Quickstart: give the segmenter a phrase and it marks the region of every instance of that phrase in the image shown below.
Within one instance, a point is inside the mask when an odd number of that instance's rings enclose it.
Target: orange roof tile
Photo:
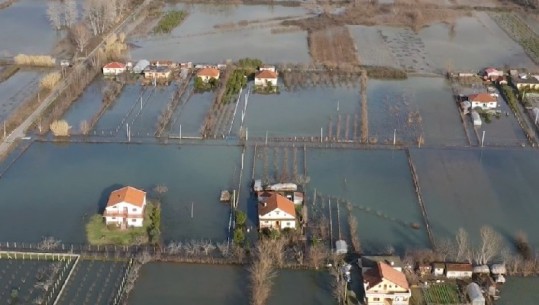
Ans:
[[[409,289],[409,285],[406,279],[406,276],[401,272],[395,269],[391,266],[382,262],[378,262],[377,267],[366,271],[364,275],[364,279],[369,283],[369,287],[375,286],[379,283],[384,279],[393,283],[404,289]]]
[[[473,94],[468,96],[469,100],[472,101],[484,103],[492,102],[496,102],[497,101],[496,98],[487,93],[480,93],[478,94]]]
[[[268,70],[262,70],[256,74],[255,78],[266,79],[273,79],[277,78],[278,74],[275,72]]]
[[[117,62],[111,62],[104,66],[104,68],[113,69],[122,69],[126,67],[125,64]]]
[[[218,69],[212,68],[202,68],[204,69],[200,69],[197,73],[197,76],[206,76],[216,78],[220,77],[219,76],[220,72]]]
[[[137,206],[142,207],[146,194],[147,193],[143,191],[130,186],[127,186],[120,189],[114,191],[110,193],[109,199],[107,203],[107,207],[116,205],[121,202],[126,202]]]
[[[294,217],[296,216],[296,213],[294,203],[285,197],[277,193],[274,193],[266,200],[265,205],[260,205],[258,210],[260,216],[265,215],[277,208],[281,210]]]

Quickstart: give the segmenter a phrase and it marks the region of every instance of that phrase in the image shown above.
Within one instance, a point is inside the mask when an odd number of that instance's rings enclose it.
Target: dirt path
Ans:
[[[355,47],[354,42],[347,27],[343,26],[332,26],[324,29],[320,29],[309,32],[308,41],[309,48],[312,59],[317,63],[332,67],[358,66],[360,64]]]

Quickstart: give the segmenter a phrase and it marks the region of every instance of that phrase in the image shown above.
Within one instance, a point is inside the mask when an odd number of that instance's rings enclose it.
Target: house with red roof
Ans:
[[[124,73],[126,70],[126,65],[122,63],[118,62],[110,62],[104,66],[102,70],[104,75],[116,75]]]
[[[473,94],[468,96],[468,100],[471,104],[471,108],[474,109],[478,107],[484,110],[493,109],[497,108],[498,104],[497,102],[497,98],[492,95],[488,93],[480,93],[476,94]]]
[[[369,305],[384,305],[388,304],[397,305],[408,305],[411,295],[411,291],[408,282],[404,273],[396,269],[390,265],[383,262],[378,262],[375,267],[366,269],[364,267],[363,277],[366,303]]]
[[[489,68],[484,69],[483,77],[486,79],[498,79],[498,77],[500,77],[504,75],[504,72],[500,70],[498,70],[492,67],[487,67]]]
[[[288,228],[291,229],[296,229],[296,214],[294,202],[293,202],[284,196],[278,193],[272,193],[267,199],[259,203],[258,209],[259,221],[259,228],[262,229],[266,228],[279,230]]]
[[[111,192],[103,215],[107,225],[116,225],[123,228],[132,227],[143,227],[144,213],[146,205],[146,192],[130,186],[127,186]]]
[[[197,77],[201,79],[204,82],[209,82],[210,79],[219,79],[220,75],[220,71],[218,69],[214,68],[203,68],[197,71]]]
[[[257,86],[266,87],[266,86],[270,85],[274,87],[277,86],[278,74],[276,71],[268,69],[262,69],[257,73],[255,75],[255,80],[254,78],[255,86]]]

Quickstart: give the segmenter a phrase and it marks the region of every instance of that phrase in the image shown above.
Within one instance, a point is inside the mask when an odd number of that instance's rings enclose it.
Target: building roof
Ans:
[[[480,288],[478,284],[474,282],[472,282],[466,287],[466,291],[470,299],[470,301],[474,302],[475,301],[479,301],[484,302],[485,300],[482,293]]]
[[[264,79],[273,79],[277,78],[277,73],[273,71],[269,70],[263,70],[259,72],[255,75],[255,78]]]
[[[485,69],[485,72],[488,73],[499,72],[498,70],[492,67],[489,67]]]
[[[456,271],[463,272],[471,272],[473,271],[473,267],[471,264],[467,263],[446,263],[446,272]]]
[[[438,269],[445,269],[445,264],[443,263],[433,263],[432,266],[433,264],[433,268]]]
[[[477,94],[473,94],[468,96],[469,100],[473,102],[489,103],[490,102],[497,102],[496,98],[492,96],[488,93],[479,93]]]
[[[393,283],[404,289],[409,289],[409,285],[407,281],[404,273],[399,271],[395,269],[391,266],[387,264],[382,262],[378,262],[377,267],[367,270],[364,275],[364,279],[368,282],[370,287],[374,286],[381,282],[383,278],[384,279]]]
[[[104,68],[111,69],[122,69],[126,67],[125,64],[118,62],[110,62],[104,66]]]
[[[197,76],[204,76],[216,78],[219,77],[220,72],[218,69],[212,68],[202,68],[197,72]]]
[[[107,207],[116,205],[121,202],[125,202],[141,207],[143,206],[144,200],[147,193],[143,191],[130,186],[127,186],[120,189],[114,191],[110,193],[109,199],[107,203]]]
[[[273,193],[265,202],[265,205],[259,205],[259,215],[262,216],[267,214],[277,208],[281,210],[294,217],[296,216],[295,206],[294,203],[285,197],[277,193]]]
[[[399,256],[389,255],[383,256],[385,255],[380,255],[378,256],[362,256],[362,262],[363,266],[372,267],[376,267],[377,263],[380,262],[384,263],[393,267],[403,267],[403,265],[402,261]]]

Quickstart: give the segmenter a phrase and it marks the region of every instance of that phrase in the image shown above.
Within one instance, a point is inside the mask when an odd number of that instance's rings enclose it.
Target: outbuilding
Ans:
[[[466,293],[470,301],[470,305],[485,305],[485,299],[482,293],[480,288],[477,283],[471,282],[466,288]]]
[[[147,60],[143,59],[143,60],[138,61],[136,65],[133,68],[133,73],[139,74],[143,73],[143,72],[150,64],[151,63]]]
[[[432,266],[432,271],[434,276],[442,276],[444,273],[445,267],[444,263],[433,263]]]
[[[447,263],[445,267],[445,274],[447,278],[471,278],[472,276],[473,268],[471,264],[467,263]]]
[[[126,70],[126,65],[122,63],[118,62],[110,62],[104,66],[102,70],[104,75],[118,75],[125,72]]]
[[[474,110],[471,113],[471,115],[474,127],[480,127],[482,125],[482,121],[480,116],[478,112]]]

